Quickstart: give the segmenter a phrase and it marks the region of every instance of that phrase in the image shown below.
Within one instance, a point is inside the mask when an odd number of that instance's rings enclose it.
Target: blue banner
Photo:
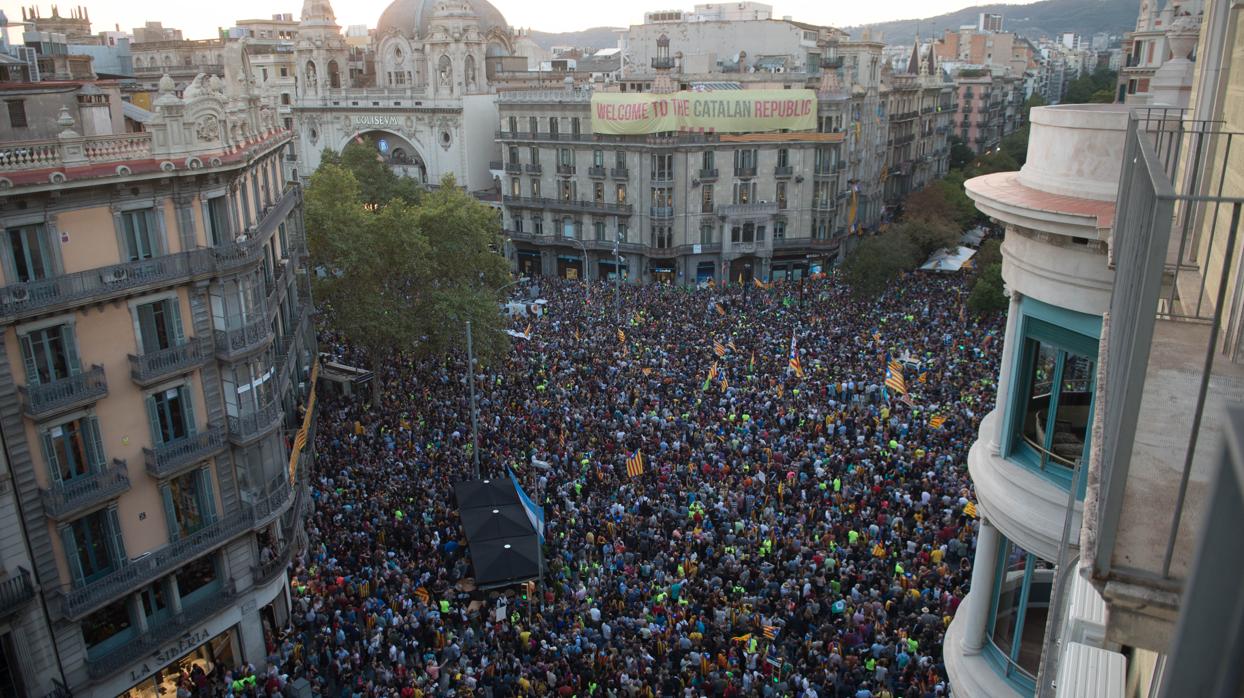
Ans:
[[[516,488],[519,499],[538,536],[540,543],[544,544],[544,513],[543,508],[536,505],[528,496],[512,470],[509,470],[509,475]]]

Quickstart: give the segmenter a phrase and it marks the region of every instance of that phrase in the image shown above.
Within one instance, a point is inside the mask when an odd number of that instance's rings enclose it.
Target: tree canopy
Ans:
[[[1101,69],[1091,73],[1085,73],[1068,84],[1062,103],[1067,104],[1094,103],[1109,103],[1114,102],[1118,76],[1117,72],[1106,69]]]
[[[339,153],[326,148],[321,157],[322,164],[334,164],[342,166],[352,173],[359,185],[363,202],[371,206],[380,206],[397,198],[411,204],[418,202],[421,192],[421,186],[416,180],[399,176],[390,169],[374,146],[365,143],[351,142]]]
[[[505,260],[494,251],[500,243],[498,219],[492,209],[458,188],[449,176],[434,191],[413,196],[399,194],[377,203],[374,198],[377,185],[399,192],[410,185],[388,182],[367,163],[360,164],[375,178],[364,184],[343,156],[341,162],[325,161],[310,179],[305,198],[305,215],[312,258],[318,272],[317,292],[335,311],[330,322],[362,348],[374,366],[399,350],[439,354],[464,346],[464,322],[471,319],[477,353],[484,362],[509,346],[502,331],[498,289],[509,279]]]

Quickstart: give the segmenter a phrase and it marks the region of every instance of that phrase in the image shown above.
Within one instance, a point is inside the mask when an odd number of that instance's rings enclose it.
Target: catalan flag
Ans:
[[[724,306],[720,303],[715,304],[715,309],[719,316],[726,316],[726,311]]]
[[[727,352],[726,346],[721,343],[720,341],[714,340],[713,345],[713,351],[719,358],[723,358]]]
[[[918,382],[923,384],[927,382],[927,371],[920,373],[917,378]]]
[[[748,633],[743,635],[731,637],[732,642],[741,643],[746,643],[752,639],[752,633]]]
[[[775,640],[780,630],[779,626],[767,625],[763,627],[763,634],[765,638],[771,640]]]
[[[729,340],[726,344],[726,347],[730,349],[732,351],[737,351],[737,348],[733,340]]]
[[[425,587],[421,586],[415,590],[415,594],[419,601],[425,605],[429,603],[431,597],[429,591]]]
[[[626,334],[620,327],[617,331],[617,335],[619,342],[626,342]]]
[[[929,421],[929,426],[935,429],[939,429],[943,426],[946,421],[946,417],[942,415],[934,415]]]
[[[903,394],[907,393],[907,388],[903,373],[903,367],[898,361],[890,360],[887,365],[885,380],[885,386],[898,393]]]
[[[963,507],[963,513],[970,517],[975,518],[978,516],[977,508],[974,502],[970,501]]]
[[[792,336],[789,355],[788,364],[789,369],[795,373],[798,378],[802,379],[805,375],[798,356],[796,335],[792,331]]]
[[[577,328],[575,331],[575,337],[576,341],[580,341],[581,339],[580,331]]]
[[[641,451],[636,450],[633,455],[626,459],[627,472],[629,477],[637,477],[644,472],[644,458]]]

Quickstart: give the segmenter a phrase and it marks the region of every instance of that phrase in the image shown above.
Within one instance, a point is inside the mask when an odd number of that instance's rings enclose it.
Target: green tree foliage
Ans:
[[[966,143],[961,137],[952,135],[949,140],[950,144],[949,163],[950,170],[963,170],[975,157],[975,153]]]
[[[918,251],[912,241],[897,230],[893,229],[885,233],[864,239],[845,261],[842,266],[843,278],[856,294],[869,296],[879,294],[902,273],[916,267]]]
[[[948,219],[927,219],[925,220],[909,220],[897,225],[891,232],[910,243],[915,263],[921,263],[939,249],[957,247],[961,234],[957,226]]]
[[[1004,286],[1001,273],[1001,263],[995,263],[981,269],[968,299],[968,309],[977,314],[984,314],[1004,311],[1008,307],[1008,302],[1003,292]]]
[[[343,166],[353,174],[359,185],[362,199],[366,204],[375,207],[381,206],[392,200],[399,199],[407,203],[417,203],[421,192],[421,184],[412,178],[398,176],[384,160],[374,145],[364,142],[351,142],[339,153],[327,148],[323,153],[321,159],[321,164],[337,164]]]
[[[1002,260],[1001,250],[1000,252],[1001,241],[995,238],[991,238],[982,243],[975,257],[975,263],[978,269],[984,269],[995,264],[1001,264]]]
[[[507,277],[505,261],[493,251],[500,243],[498,221],[491,209],[457,188],[452,178],[447,178],[435,192],[421,196],[417,204],[399,196],[377,205],[368,199],[365,188],[342,158],[340,165],[328,160],[312,175],[305,197],[305,214],[313,263],[322,273],[316,292],[332,306],[334,326],[358,344],[375,367],[399,351],[442,353],[464,346],[464,321],[472,319],[476,348],[482,361],[498,355],[506,346],[498,309],[499,294],[494,289],[503,285]]]
[[[1014,171],[1019,169],[1019,165],[1011,155],[1004,151],[993,151],[978,156],[968,167],[965,172],[965,179],[993,173]]]
[[[1092,103],[1108,103],[1113,102],[1116,88],[1118,75],[1115,71],[1103,69],[1082,76],[1069,83],[1062,103],[1067,104]]]

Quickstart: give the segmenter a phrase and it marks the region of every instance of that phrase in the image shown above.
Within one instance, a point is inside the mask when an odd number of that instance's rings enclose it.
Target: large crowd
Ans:
[[[268,691],[304,678],[318,696],[754,696],[935,697],[948,693],[940,643],[970,580],[975,529],[965,457],[995,393],[1000,323],[965,312],[966,282],[957,276],[911,275],[877,298],[858,299],[832,277],[770,286],[740,285],[700,289],[541,280],[534,292],[548,301],[540,318],[515,317],[513,351],[477,372],[480,462],[484,475],[514,473],[546,510],[546,575],[530,599],[521,586],[488,594],[473,590],[470,555],[454,508],[452,485],[471,476],[473,456],[465,356],[396,359],[374,368],[381,398],[322,396],[311,483],[314,512],[306,523],[309,544],[290,567],[293,603],[289,628],[272,639]],[[324,331],[320,348],[346,364],[366,363],[346,340]],[[887,360],[899,361],[907,395],[885,385]],[[626,458],[643,453],[644,473],[628,475]],[[803,376],[789,366],[793,345]]]

